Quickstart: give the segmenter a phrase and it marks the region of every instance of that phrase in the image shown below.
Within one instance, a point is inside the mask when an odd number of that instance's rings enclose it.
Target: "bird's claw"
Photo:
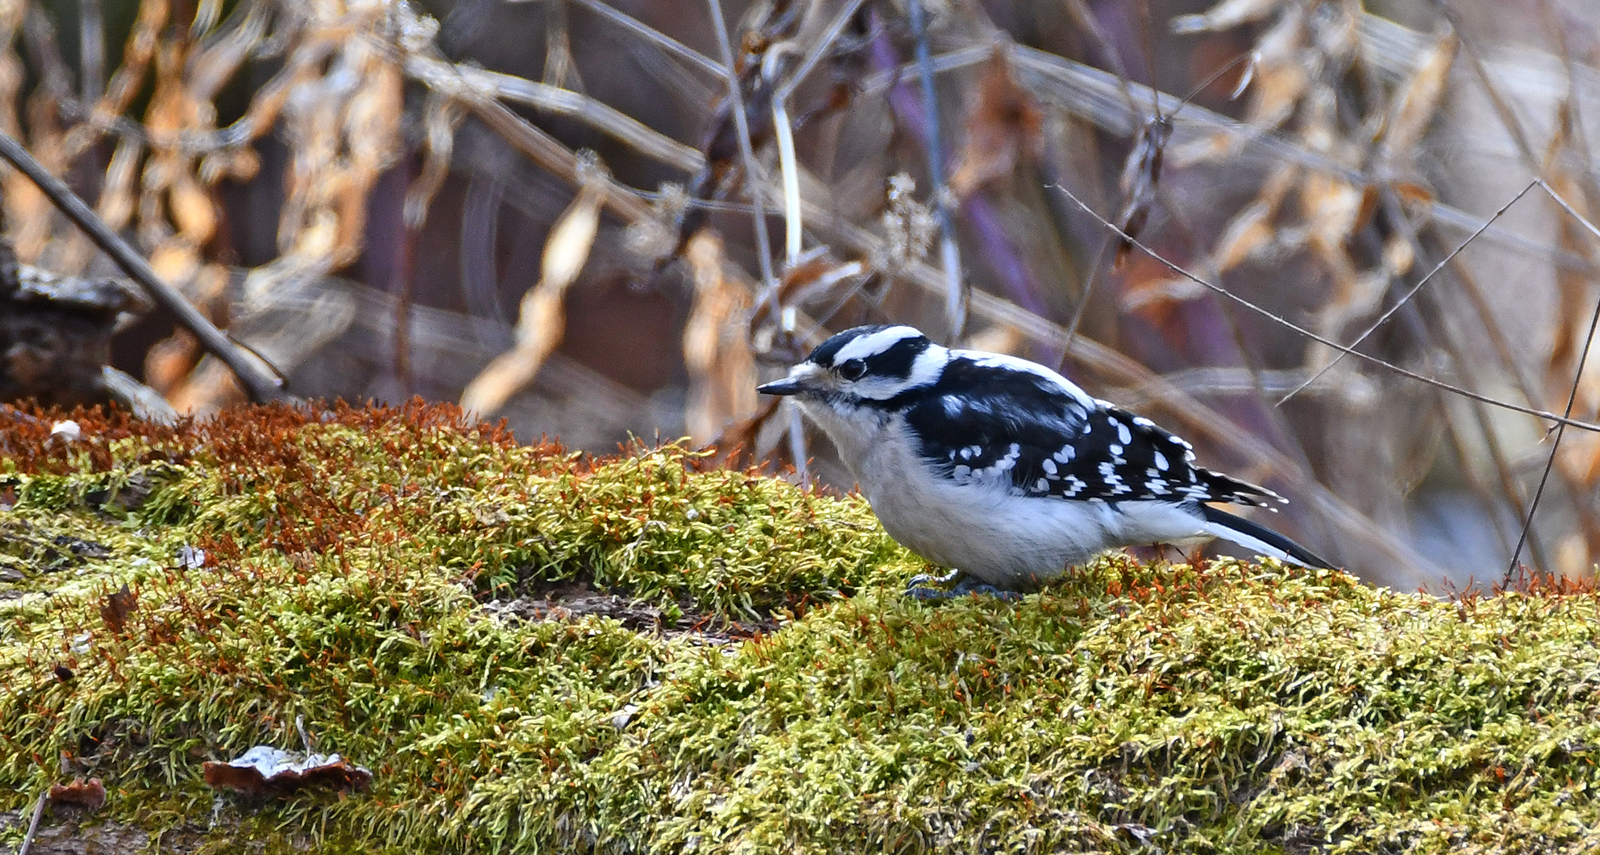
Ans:
[[[1004,601],[1020,600],[1022,595],[1016,592],[1003,590],[967,575],[959,570],[954,570],[945,576],[938,576],[931,574],[920,574],[912,578],[908,583],[905,595],[916,600],[927,601],[954,599],[972,594],[991,596]],[[947,590],[931,587],[930,583],[943,585],[955,580],[954,586]]]
[[[930,584],[947,584],[956,580],[963,575],[963,571],[955,569],[943,576],[931,574],[919,574],[911,578],[908,583],[908,589],[921,587]]]

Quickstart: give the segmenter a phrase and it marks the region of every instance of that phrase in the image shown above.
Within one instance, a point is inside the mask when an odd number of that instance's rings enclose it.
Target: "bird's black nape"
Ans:
[[[1202,503],[1200,509],[1205,519],[1209,522],[1219,524],[1254,538],[1281,550],[1295,560],[1309,567],[1332,570],[1338,569],[1325,559],[1321,558],[1290,539],[1267,528],[1243,518]]]

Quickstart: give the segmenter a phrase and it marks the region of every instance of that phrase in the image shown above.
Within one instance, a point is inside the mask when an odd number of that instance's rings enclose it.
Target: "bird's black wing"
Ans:
[[[1269,490],[1196,466],[1191,445],[1148,420],[1089,397],[1075,386],[1047,372],[1018,371],[1012,366],[988,364],[986,360],[954,359],[939,382],[920,391],[905,413],[921,444],[920,456],[956,483],[1002,483],[1020,495],[1114,502],[1152,499],[1181,502],[1227,502],[1258,506],[1280,498]]]

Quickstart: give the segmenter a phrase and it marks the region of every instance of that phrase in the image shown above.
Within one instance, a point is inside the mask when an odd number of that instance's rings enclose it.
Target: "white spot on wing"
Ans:
[[[1001,471],[1007,471],[1014,468],[1020,456],[1020,445],[1016,443],[1012,443],[1006,456],[994,464],[995,468]]]

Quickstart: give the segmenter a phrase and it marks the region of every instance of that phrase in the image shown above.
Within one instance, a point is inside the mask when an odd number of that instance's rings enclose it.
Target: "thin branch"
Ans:
[[[720,70],[729,88],[729,96],[738,135],[738,142],[745,173],[746,190],[756,209],[752,219],[756,235],[758,260],[765,288],[772,288],[777,282],[772,265],[770,240],[767,229],[763,199],[766,183],[765,176],[759,168],[751,143],[749,123],[738,73],[720,0],[707,0],[723,62]]]
[[[779,88],[775,96],[775,101],[786,103],[796,89],[812,71],[866,0],[848,0],[831,21],[813,47],[808,52],[799,66]]]
[[[1415,284],[1395,303],[1350,343],[1349,348],[1356,348],[1372,333],[1387,322],[1397,311],[1416,295],[1424,285],[1497,220],[1514,204],[1542,182],[1536,177],[1500,208],[1478,229],[1462,242]],[[1281,406],[1336,366],[1345,354],[1341,353],[1302,383],[1283,397],[1276,403]]]
[[[1134,100],[1129,84],[1128,75],[1116,45],[1103,28],[1084,0],[1065,0],[1069,15],[1076,24],[1091,36],[1101,52],[1106,63],[1115,76],[1130,112],[1135,112],[1139,109]],[[1062,350],[1061,363],[1063,367],[1070,354],[1071,347],[1092,298],[1096,284],[1099,280],[1106,251],[1114,238],[1108,234],[1104,238],[1087,267],[1088,273],[1075,307],[1067,325],[1067,338]]]
[[[1521,551],[1528,539],[1534,515],[1547,484],[1565,429],[1565,425],[1558,425],[1555,430],[1554,439],[1536,490],[1531,502],[1503,581],[1503,586],[1509,586],[1518,565]],[[1569,417],[1575,405],[1577,392],[1596,333],[1600,326],[1600,302],[1597,302],[1579,358],[1576,363],[1573,380],[1564,412]],[[1600,237],[1600,230],[1575,210],[1540,178],[1534,182],[1543,189],[1565,210],[1595,236]]]
[[[1488,304],[1473,274],[1457,257],[1450,262],[1461,293],[1477,315],[1480,331],[1529,404],[1537,403],[1539,397],[1499,326],[1497,315]],[[1412,337],[1426,349],[1438,348],[1448,356],[1451,364],[1468,379],[1487,374],[1462,350],[1460,333],[1448,329],[1453,305],[1438,289],[1421,293],[1422,298],[1432,298],[1439,306],[1430,317],[1445,327],[1440,344],[1434,345],[1421,312],[1413,311],[1407,321],[1415,327]],[[1487,405],[1478,404],[1468,407],[1500,484],[1500,493],[1512,507],[1514,517],[1519,518],[1528,510],[1515,470],[1493,425]],[[1414,258],[1425,265],[1431,252],[1423,243],[1397,194],[1388,185],[1378,185],[1382,207],[1391,225],[1409,244]],[[1539,537],[1531,536],[1528,542],[1530,552],[1539,565],[1547,565],[1545,549]]]
[[[1138,240],[1125,234],[1114,224],[1094,210],[1062,185],[1050,185],[1068,196],[1075,204],[1105,227],[1126,238],[1136,247],[1173,272],[1319,344],[1338,350],[1397,374],[1481,403],[1534,416],[1549,421],[1589,431],[1600,432],[1600,424],[1573,419],[1550,412],[1495,399],[1409,370],[1376,357],[1356,351],[1278,315],[1251,301],[1194,274],[1176,263],[1169,260]]]
[[[1536,490],[1531,502],[1503,581],[1503,586],[1509,586],[1518,565],[1521,551],[1528,540],[1533,518],[1547,484],[1566,425],[1557,425],[1554,434],[1554,439]],[[1600,301],[1597,301],[1582,351],[1578,361],[1564,412],[1570,416],[1575,404],[1576,396],[1586,362],[1597,330],[1600,326]]]
[[[47,798],[48,791],[40,793],[33,811],[28,828],[16,855],[28,855],[40,821]]]
[[[950,209],[950,196],[944,177],[945,162],[932,63],[926,29],[926,15],[921,0],[909,0],[909,11],[924,110],[927,121],[927,148],[932,189],[931,195],[941,235],[940,255],[946,287],[945,300],[946,318],[951,339],[960,338],[966,325],[967,297]]]
[[[1541,177],[1535,179],[1535,183],[1549,195],[1558,205],[1596,238],[1600,238],[1600,227],[1590,221],[1580,213]]]
[[[688,61],[707,73],[718,76],[722,75],[722,68],[713,60],[638,20],[596,0],[571,0],[575,3]]]
[[[161,278],[145,259],[104,222],[87,204],[33,158],[22,145],[8,135],[0,134],[0,156],[32,180],[48,198],[131,278],[138,282],[159,306],[171,314],[179,325],[195,336],[205,350],[216,357],[235,373],[252,401],[261,402],[293,399],[282,389],[282,383],[230,340],[175,289]]]

